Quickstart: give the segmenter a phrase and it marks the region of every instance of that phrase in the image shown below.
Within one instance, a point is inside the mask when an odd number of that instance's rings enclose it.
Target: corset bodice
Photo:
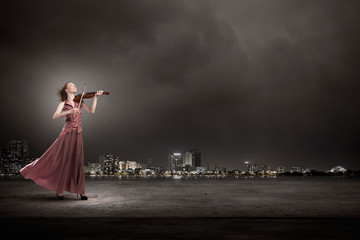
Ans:
[[[62,130],[71,133],[81,133],[82,131],[81,120],[81,116],[82,112],[81,107],[78,112],[77,117],[75,117],[75,114],[69,114],[65,116],[66,119],[65,124]],[[64,104],[63,111],[67,111],[72,109],[73,107],[69,99],[67,99]],[[75,108],[78,108],[79,103],[78,102],[74,102],[75,106]]]

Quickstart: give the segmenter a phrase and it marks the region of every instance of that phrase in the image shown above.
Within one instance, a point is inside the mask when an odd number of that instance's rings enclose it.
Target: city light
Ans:
[[[356,176],[360,175],[360,171],[349,170],[339,165],[335,166],[330,169],[312,169],[297,165],[286,167],[282,165],[277,165],[272,167],[264,163],[259,165],[250,161],[244,161],[246,169],[239,169],[229,170],[223,166],[221,167],[215,163],[214,169],[210,169],[209,163],[207,168],[201,165],[201,152],[195,149],[184,152],[178,152],[168,155],[168,169],[148,163],[131,160],[121,159],[117,155],[110,153],[104,153],[100,155],[98,159],[84,164],[84,169],[85,175],[112,176],[126,177],[133,176],[142,176],[146,177],[153,176],[160,176],[158,177],[177,175],[186,177],[197,176],[237,176],[252,177],[257,176],[261,177],[278,176],[331,176],[335,175],[344,176]],[[34,161],[38,158],[34,156],[29,156],[28,151],[28,142],[24,140],[10,140],[8,143],[8,148],[4,148],[0,153],[0,176],[11,175],[18,175],[20,169],[29,163]]]

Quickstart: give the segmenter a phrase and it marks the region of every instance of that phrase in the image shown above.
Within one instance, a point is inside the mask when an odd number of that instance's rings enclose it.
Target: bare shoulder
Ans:
[[[57,110],[60,110],[64,108],[65,101],[61,102],[58,104]]]
[[[60,102],[57,107],[55,111],[55,115],[57,113],[59,113],[63,110],[64,106],[64,102]]]

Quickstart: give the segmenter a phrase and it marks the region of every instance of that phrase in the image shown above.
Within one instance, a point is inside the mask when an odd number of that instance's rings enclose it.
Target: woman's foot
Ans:
[[[83,195],[80,194],[81,198],[81,200],[87,200],[89,198],[87,196]]]
[[[57,199],[60,200],[64,200],[63,194],[59,194],[56,192]]]

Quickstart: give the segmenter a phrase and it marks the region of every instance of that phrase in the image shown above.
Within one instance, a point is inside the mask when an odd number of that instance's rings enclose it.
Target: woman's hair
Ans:
[[[67,100],[68,96],[67,97],[67,92],[64,90],[67,88],[67,84],[71,82],[66,82],[68,83],[65,83],[63,87],[57,91],[57,95],[59,96],[59,101],[62,102]],[[82,99],[81,107],[83,107],[83,105],[84,101]]]
[[[57,95],[58,95],[60,99],[58,100],[61,102],[65,101],[67,98],[67,92],[64,90],[67,88],[67,84],[71,82],[67,82],[62,88],[57,91]]]

